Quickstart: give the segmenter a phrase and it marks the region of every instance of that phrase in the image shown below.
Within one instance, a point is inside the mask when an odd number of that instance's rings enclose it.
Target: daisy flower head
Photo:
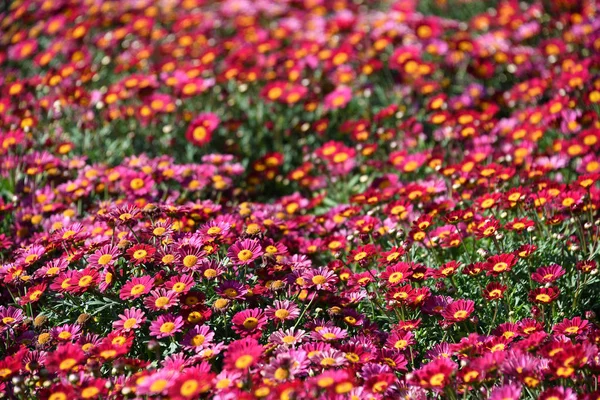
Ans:
[[[489,398],[491,400],[519,400],[521,395],[521,387],[517,385],[513,384],[508,384],[495,388],[492,392]]]
[[[457,300],[451,303],[446,307],[442,313],[442,317],[444,317],[445,321],[451,324],[464,321],[471,315],[474,310],[475,303],[471,300],[462,300]]]
[[[325,267],[320,267],[322,268],[308,270],[306,276],[306,281],[309,286],[313,287],[318,290],[331,290],[338,281],[336,274],[332,271]]]
[[[194,245],[186,244],[181,246],[178,252],[178,263],[182,271],[191,271],[199,269],[206,254],[200,247]]]
[[[256,339],[248,337],[243,339],[237,340],[229,344],[227,351],[225,355],[224,364],[225,369],[229,371],[238,371],[242,372],[247,370],[258,363],[263,352],[263,346],[260,345]]]
[[[16,326],[25,320],[25,315],[23,311],[19,308],[11,306],[6,307],[4,306],[0,306],[0,332],[3,332],[8,329],[12,326]]]
[[[190,124],[186,132],[186,138],[188,141],[196,146],[201,147],[209,143],[212,137],[214,130],[218,127],[220,120],[218,116],[213,113],[206,112],[198,115]]]
[[[169,389],[174,385],[175,381],[180,375],[179,371],[164,369],[160,369],[150,375],[138,380],[136,391],[139,395],[155,396],[166,394]]]
[[[118,248],[109,244],[108,244],[97,250],[91,255],[88,258],[89,266],[93,268],[112,268],[118,259],[120,252]]]
[[[76,324],[67,324],[52,328],[51,332],[50,332],[53,337],[57,340],[63,342],[69,342],[76,341],[81,335],[81,326]]]
[[[151,262],[156,251],[154,247],[144,244],[136,244],[127,250],[126,254],[127,254],[131,262],[135,265],[139,265],[139,264]]]
[[[143,276],[141,277],[134,277],[123,286],[120,292],[120,299],[125,300],[135,299],[150,292],[154,285],[154,278],[147,276]]]
[[[220,283],[216,289],[216,293],[220,296],[226,299],[231,300],[240,300],[244,298],[248,291],[241,283],[235,280],[227,280]]]
[[[575,317],[571,319],[564,318],[563,321],[557,324],[553,327],[553,331],[558,334],[561,334],[567,336],[574,336],[578,335],[583,334],[590,328],[590,324],[588,320],[583,319],[579,317]]]
[[[346,330],[338,327],[324,327],[321,329],[319,329],[311,333],[311,335],[314,339],[326,342],[330,342],[340,340],[346,338],[348,334]]]
[[[531,278],[534,281],[540,284],[553,283],[565,274],[566,272],[562,266],[556,265],[551,265],[549,266],[544,266],[539,268],[534,272],[532,273]]]
[[[188,331],[183,339],[183,347],[193,350],[200,350],[209,346],[214,338],[215,334],[208,326],[204,325],[196,325]]]
[[[201,371],[196,368],[186,368],[179,376],[173,385],[169,388],[169,398],[175,400],[186,400],[197,399],[211,390],[215,375],[207,371]]]
[[[261,246],[259,241],[254,239],[244,239],[233,244],[229,249],[227,254],[230,259],[234,265],[247,265],[252,263],[258,258],[264,254],[264,252]]]
[[[175,316],[170,314],[159,316],[156,320],[151,323],[150,328],[150,335],[157,338],[161,338],[173,336],[180,331],[184,324],[184,319],[180,316]]]
[[[124,313],[119,315],[119,320],[114,322],[113,323],[113,329],[117,330],[121,330],[126,332],[140,328],[143,323],[146,322],[145,314],[142,310],[134,308],[124,310]]]
[[[431,389],[435,391],[439,391],[449,384],[452,373],[456,370],[457,366],[454,362],[447,358],[442,357],[434,360],[415,371],[414,372],[410,380],[411,384],[427,389]]]
[[[300,310],[296,304],[288,300],[276,300],[273,305],[268,307],[265,312],[268,318],[277,322],[282,322],[286,320],[293,320],[297,318],[300,314]]]
[[[248,336],[260,336],[262,333],[262,328],[267,324],[268,320],[263,311],[259,308],[255,308],[253,309],[247,309],[239,312],[234,315],[231,321],[233,325],[232,329],[238,334],[245,337]]]
[[[169,279],[165,284],[165,288],[177,294],[184,294],[190,291],[195,285],[195,281],[192,275],[184,274],[180,276],[175,276]]]
[[[178,304],[178,294],[174,292],[170,291],[166,289],[157,289],[150,292],[149,296],[144,299],[144,305],[148,308],[153,311],[166,310]]]
[[[285,330],[281,329],[272,333],[269,337],[269,343],[273,343],[278,345],[295,346],[301,343],[307,336],[306,331],[299,329],[292,328]]]
[[[55,351],[48,354],[45,367],[51,372],[55,372],[59,374],[66,374],[73,370],[77,366],[81,364],[85,361],[86,357],[81,347],[70,343],[66,343],[58,346]]]

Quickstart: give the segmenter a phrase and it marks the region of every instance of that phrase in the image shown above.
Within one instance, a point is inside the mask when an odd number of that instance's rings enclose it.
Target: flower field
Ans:
[[[16,0],[5,2],[0,19],[0,398],[56,400],[89,399],[255,399],[276,400],[491,399],[600,400],[600,211],[600,8],[594,1],[344,0]]]

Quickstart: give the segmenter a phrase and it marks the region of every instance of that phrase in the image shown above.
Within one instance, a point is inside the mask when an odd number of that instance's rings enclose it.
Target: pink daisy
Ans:
[[[246,240],[239,241],[233,244],[229,249],[227,254],[229,258],[230,258],[234,265],[246,265],[251,263],[259,257],[264,253],[258,240],[248,239],[244,239]]]
[[[119,250],[116,246],[112,246],[108,244],[97,250],[91,255],[88,258],[89,266],[93,268],[108,268],[113,266],[117,260],[120,254]]]
[[[173,336],[180,331],[184,324],[184,319],[180,316],[175,316],[171,314],[168,314],[163,316],[159,316],[156,320],[151,323],[150,328],[150,335],[154,337],[161,338]]]
[[[266,325],[268,321],[266,316],[260,308],[256,308],[252,309],[246,309],[235,314],[232,319],[233,331],[242,336],[260,336],[262,328]]]
[[[150,292],[149,296],[144,299],[144,305],[153,311],[166,310],[172,307],[178,303],[178,294],[174,292],[163,289],[158,289]]]
[[[123,286],[120,292],[120,297],[122,300],[139,298],[141,296],[148,293],[152,290],[154,283],[154,279],[149,276],[143,276],[141,277],[135,277]]]
[[[121,330],[127,332],[131,330],[138,329],[146,321],[145,314],[142,310],[134,308],[124,310],[124,313],[119,315],[119,320],[114,322],[113,323],[113,329],[117,330]]]

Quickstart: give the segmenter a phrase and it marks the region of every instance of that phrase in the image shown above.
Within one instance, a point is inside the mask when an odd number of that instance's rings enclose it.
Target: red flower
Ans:
[[[557,299],[560,293],[559,288],[553,287],[547,288],[540,288],[532,290],[529,294],[529,298],[533,303],[544,304],[548,304],[552,302]]]
[[[485,299],[489,301],[501,299],[504,297],[504,293],[507,289],[507,286],[497,282],[490,282],[483,291],[483,295]]]
[[[553,329],[555,333],[564,335],[568,336],[572,336],[579,335],[585,333],[590,325],[588,321],[580,318],[581,317],[575,317],[570,320],[566,318],[560,323],[556,324]]]
[[[518,259],[513,253],[504,254],[496,255],[489,257],[486,262],[486,269],[488,275],[497,276],[503,273],[508,272],[516,265]]]
[[[216,114],[210,113],[202,113],[192,121],[186,132],[186,138],[188,141],[196,146],[201,147],[210,142],[213,133],[220,123],[220,119]]]
[[[128,255],[130,259],[135,265],[139,265],[139,264],[151,262],[156,251],[154,247],[144,244],[136,244],[127,250],[126,254]]]
[[[461,299],[453,302],[448,305],[441,314],[447,323],[451,324],[464,321],[469,317],[474,310],[474,305],[475,303],[471,300],[465,300]]]
[[[51,372],[55,372],[61,374],[66,374],[73,370],[77,366],[83,363],[85,359],[85,355],[81,347],[70,343],[65,343],[67,344],[59,345],[55,351],[48,353],[45,366]]]
[[[257,340],[252,338],[245,338],[233,342],[229,344],[224,360],[224,368],[230,371],[245,371],[254,365],[259,361],[263,351],[263,347],[259,344]]]
[[[410,378],[411,383],[425,389],[431,389],[439,391],[449,384],[451,376],[457,368],[457,365],[448,358],[440,357],[429,363],[420,369],[415,371],[411,379]]]

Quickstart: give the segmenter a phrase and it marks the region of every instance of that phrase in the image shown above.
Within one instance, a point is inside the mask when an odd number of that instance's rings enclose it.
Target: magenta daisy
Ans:
[[[561,334],[567,336],[574,336],[578,335],[583,334],[589,329],[590,325],[589,321],[579,317],[575,317],[571,319],[564,318],[563,321],[557,324],[553,327],[553,331],[558,334]]]
[[[474,302],[471,300],[464,300],[460,299],[462,300],[457,300],[451,303],[446,307],[442,313],[442,317],[449,323],[461,322],[467,319],[471,314],[474,310]]]
[[[76,324],[66,324],[61,326],[52,328],[50,333],[56,340],[64,342],[72,342],[77,340],[81,335],[81,326]]]
[[[120,252],[116,246],[106,245],[101,248],[97,250],[91,255],[88,258],[89,266],[95,268],[108,268],[113,266],[118,259]]]
[[[337,327],[323,327],[323,328],[313,332],[311,335],[314,339],[322,341],[329,342],[343,339],[347,337],[347,331],[341,328]]]
[[[25,314],[21,309],[10,306],[6,307],[0,305],[0,333],[10,328],[11,326],[20,324],[25,318]]]
[[[260,308],[256,308],[252,309],[247,309],[239,312],[234,315],[231,321],[233,325],[233,331],[242,336],[253,336],[255,335],[260,336],[262,328],[266,325],[268,321],[266,316]]]
[[[321,267],[323,268],[314,269],[307,271],[307,284],[319,290],[330,290],[337,283],[338,279],[335,273],[325,267]]]
[[[187,275],[185,274],[180,276],[175,276],[171,278],[164,284],[167,289],[175,293],[180,294],[184,294],[190,291],[195,285],[195,281],[192,275]]]
[[[263,347],[258,343],[256,339],[250,338],[245,338],[233,342],[229,344],[224,360],[224,368],[230,371],[245,371],[254,365],[259,361],[263,351]]]
[[[154,321],[150,324],[150,335],[154,337],[161,338],[173,336],[180,331],[184,324],[184,319],[180,316],[176,316],[169,314],[160,316]]]
[[[134,308],[124,310],[124,313],[119,315],[119,320],[114,322],[113,323],[113,329],[128,332],[128,331],[140,328],[142,324],[146,321],[145,314],[142,310]]]
[[[309,335],[303,330],[297,330],[293,328],[285,330],[279,330],[272,333],[269,337],[269,343],[272,343],[280,345],[295,346],[302,343],[302,341]]]
[[[120,297],[122,300],[139,298],[141,296],[148,293],[152,290],[154,283],[154,279],[149,276],[143,276],[141,277],[135,277],[123,286],[120,292]]]
[[[195,246],[189,245],[184,245],[179,249],[178,256],[179,263],[183,271],[192,271],[200,268],[202,259],[207,255],[201,248]]]
[[[220,296],[231,300],[238,299],[243,299],[247,292],[247,291],[241,283],[235,280],[227,280],[220,283],[216,289],[216,293]]]
[[[265,311],[266,316],[270,319],[274,320],[277,322],[282,322],[286,320],[293,320],[297,318],[300,314],[300,310],[298,306],[294,303],[288,300],[276,300],[273,304],[273,306],[269,306]]]
[[[230,258],[234,265],[246,265],[251,263],[258,258],[264,253],[260,244],[259,240],[249,239],[244,239],[246,240],[239,241],[233,244],[229,249],[227,254],[229,258]]]
[[[549,266],[544,266],[539,268],[531,275],[531,279],[540,284],[553,283],[565,274],[566,272],[562,266],[556,265],[551,265]]]
[[[200,350],[205,348],[209,346],[214,338],[215,334],[209,327],[205,325],[200,326],[196,325],[189,330],[183,339],[182,343],[184,347],[193,350]]]
[[[496,388],[493,390],[489,398],[491,400],[519,400],[521,395],[521,388],[514,384],[508,384]]]
[[[150,292],[149,296],[144,299],[144,305],[153,311],[166,310],[178,304],[178,294],[174,292],[170,291],[166,289],[158,289]]]

